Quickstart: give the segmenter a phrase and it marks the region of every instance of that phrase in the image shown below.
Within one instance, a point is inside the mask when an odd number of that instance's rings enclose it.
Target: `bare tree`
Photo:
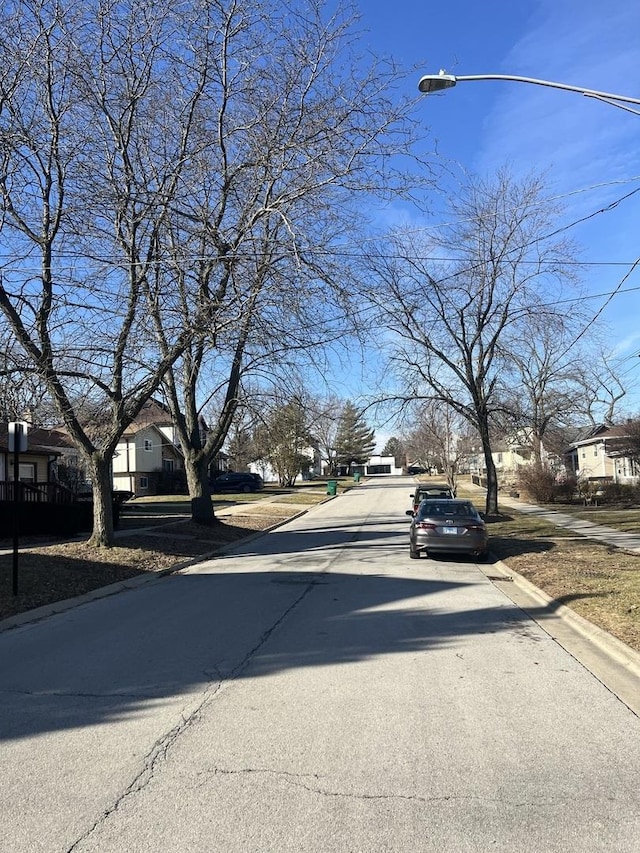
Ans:
[[[344,401],[335,395],[329,395],[328,397],[311,399],[306,403],[309,423],[309,429],[319,450],[322,460],[326,462],[328,476],[333,476],[337,475],[337,434],[339,417],[344,405]]]
[[[626,395],[626,389],[622,383],[618,373],[612,365],[612,358],[610,352],[600,349],[595,351],[589,359],[583,359],[576,371],[576,379],[579,389],[578,393],[582,408],[591,424],[602,423],[611,427],[615,422],[618,405]]]
[[[353,52],[353,8],[348,4],[328,17],[324,3],[308,0],[276,9],[232,1],[211,11],[209,52],[211,78],[205,101],[207,121],[201,125],[202,146],[183,177],[191,187],[187,206],[177,205],[163,236],[162,251],[180,271],[176,314],[185,330],[191,328],[194,306],[209,304],[209,328],[196,336],[163,380],[183,453],[195,520],[209,524],[214,517],[206,480],[209,462],[223,445],[243,396],[243,381],[269,374],[282,384],[301,362],[311,363],[315,352],[354,335],[351,272],[348,262],[332,255],[332,250],[364,222],[358,195],[406,194],[414,180],[388,170],[390,155],[409,151],[413,136],[407,117],[407,102],[395,101],[390,92],[398,77],[395,71],[377,63],[368,69]],[[198,428],[201,409],[213,395],[221,402],[206,437]],[[152,314],[159,344],[168,353],[165,337],[166,307],[159,299]]]
[[[421,462],[428,468],[435,467],[444,472],[447,481],[453,493],[456,493],[458,472],[461,461],[467,457],[466,444],[462,441],[466,422],[455,409],[443,403],[432,401],[426,401],[414,408],[413,427],[406,439],[406,444],[412,454],[412,458]]]
[[[571,247],[551,236],[553,207],[545,198],[543,183],[537,176],[518,182],[502,171],[493,181],[472,179],[451,202],[451,223],[427,236],[398,234],[371,263],[378,289],[376,301],[393,335],[391,363],[406,388],[405,399],[431,399],[450,406],[470,423],[480,437],[487,474],[486,512],[494,513],[498,511],[496,470],[492,457],[490,427],[492,415],[506,397],[505,385],[511,348],[516,347],[523,321],[534,315],[552,315],[560,284],[570,277],[565,261],[571,258]]]
[[[509,358],[505,368],[510,380],[504,383],[507,395],[500,410],[493,421],[502,425],[502,431],[520,432],[530,446],[534,465],[544,465],[545,438],[586,416],[583,404],[584,399],[580,382],[581,366],[586,359],[584,351],[568,346],[577,316],[574,312],[569,329],[566,317],[544,315],[542,323],[537,315],[529,317],[523,325],[524,334],[520,334],[517,345],[509,345]]]
[[[12,337],[2,323],[3,318],[0,314],[0,387],[0,421],[25,420],[33,424],[42,425],[48,422],[49,404],[46,389],[27,361]]]
[[[202,96],[206,64],[185,36],[185,27],[196,27],[190,16],[144,0],[127,13],[121,4],[46,3],[17,0],[3,5],[0,30],[4,66],[0,86],[1,227],[6,247],[0,297],[0,307],[18,342],[53,401],[61,421],[78,448],[91,475],[94,491],[93,544],[109,547],[113,538],[110,460],[121,435],[206,318],[206,307],[193,313],[191,329],[166,323],[166,347],[159,353],[148,321],[156,300],[172,297],[174,276],[157,268],[158,231],[183,188],[181,176],[190,156],[198,104]],[[100,422],[84,420],[83,403],[101,414]],[[169,54],[167,44],[181,44],[180,53]]]
[[[394,154],[408,153],[413,139],[409,102],[397,97],[395,69],[375,63],[369,70],[354,52],[353,6],[344,5],[334,14],[321,0],[275,4],[214,0],[196,0],[173,7],[144,0],[130,8],[111,0],[99,4],[13,0],[2,5],[0,45],[5,59],[0,89],[1,228],[6,241],[0,307],[30,364],[44,384],[65,427],[81,453],[94,483],[94,544],[110,545],[112,537],[110,461],[120,436],[151,394],[163,384],[184,455],[189,487],[200,520],[211,521],[212,510],[207,488],[207,465],[222,446],[242,396],[242,379],[260,371],[281,371],[346,333],[351,314],[348,264],[332,260],[331,251],[364,220],[356,196],[410,194],[411,183],[394,169]],[[201,431],[201,409],[212,397],[222,402],[207,436]],[[101,413],[87,422],[86,411]]]

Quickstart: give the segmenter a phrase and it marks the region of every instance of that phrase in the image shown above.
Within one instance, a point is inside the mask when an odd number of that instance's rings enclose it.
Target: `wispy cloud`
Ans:
[[[566,198],[566,222],[600,211],[639,185],[640,181],[631,180],[640,173],[640,117],[578,94],[523,83],[469,83],[493,87],[491,107],[485,117],[476,162],[477,171],[489,172],[508,161],[516,172],[547,169],[553,189],[559,196],[584,187],[593,189]],[[640,3],[604,4],[599,0],[578,0],[562,3],[538,0],[524,35],[517,39],[493,72],[527,76],[640,98]],[[640,193],[611,210],[595,217],[575,229],[574,238],[583,245],[586,261],[634,261],[640,254]],[[611,327],[611,341],[618,353],[628,353],[638,346],[637,319],[640,314],[640,296],[636,293],[614,297],[602,315]],[[624,273],[620,267],[589,267],[584,276],[591,292],[613,291]],[[640,282],[640,275],[635,271],[631,284]]]
[[[483,144],[478,157],[480,168],[495,166],[496,158],[510,160],[519,165],[550,163],[565,184],[587,183],[592,176],[616,178],[638,173],[640,162],[640,118],[619,109],[573,93],[516,83],[494,83],[500,88],[492,109],[486,120]],[[640,97],[640,42],[637,37],[640,27],[640,4],[605,4],[592,0],[562,4],[541,0],[527,33],[515,43],[503,60],[499,72],[545,79],[593,89]]]

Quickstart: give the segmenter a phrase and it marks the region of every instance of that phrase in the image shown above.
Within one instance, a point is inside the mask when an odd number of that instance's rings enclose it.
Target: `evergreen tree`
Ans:
[[[394,456],[395,466],[399,468],[406,466],[406,450],[403,442],[396,437],[391,437],[386,443],[382,451],[383,456]]]
[[[253,444],[251,434],[249,429],[241,424],[236,424],[232,430],[227,447],[231,469],[234,471],[244,471],[248,470],[249,463],[253,461]]]
[[[361,415],[352,403],[348,402],[344,405],[339,418],[336,437],[336,460],[338,464],[347,466],[349,470],[352,464],[360,465],[365,463],[371,455],[375,446],[374,430],[369,428]]]

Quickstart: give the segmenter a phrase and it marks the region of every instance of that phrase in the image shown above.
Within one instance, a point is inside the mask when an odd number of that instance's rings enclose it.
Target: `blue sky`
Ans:
[[[464,75],[496,73],[532,77],[640,98],[640,4],[635,0],[607,3],[595,0],[498,0],[437,3],[426,0],[360,0],[363,46],[378,56],[392,56],[402,69],[418,68],[410,81],[416,92],[420,75],[445,69],[449,73]],[[563,198],[567,222],[593,214],[640,187],[640,116],[577,94],[516,82],[480,81],[463,83],[443,94],[424,96],[420,108],[440,155],[468,171],[489,174],[508,162],[514,172],[545,171],[553,193]],[[582,249],[581,258],[589,264],[582,273],[587,292],[594,295],[614,292],[640,255],[640,191],[636,195],[569,232]],[[617,348],[618,370],[629,386],[625,408],[638,412],[640,403],[640,264],[615,296],[590,299],[587,303],[594,317],[598,311],[610,327],[610,343]]]

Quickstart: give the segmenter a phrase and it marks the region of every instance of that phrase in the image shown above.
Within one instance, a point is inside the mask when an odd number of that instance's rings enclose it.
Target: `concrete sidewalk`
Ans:
[[[499,505],[511,507],[525,514],[532,515],[542,518],[557,526],[570,530],[581,536],[628,551],[640,554],[640,531],[636,533],[623,532],[607,526],[601,525],[558,511],[540,507],[517,498],[506,497],[499,495]]]

